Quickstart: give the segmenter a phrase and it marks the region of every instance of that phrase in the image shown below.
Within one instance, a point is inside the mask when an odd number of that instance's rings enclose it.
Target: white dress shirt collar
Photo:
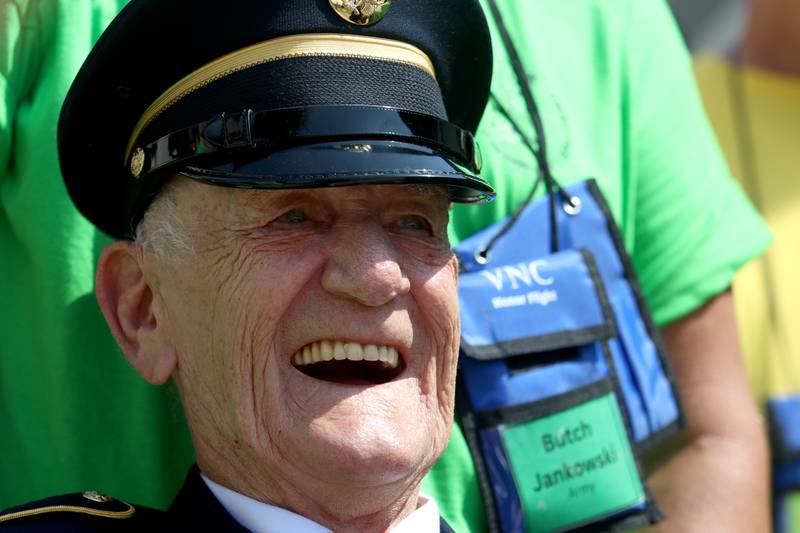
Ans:
[[[332,533],[329,529],[305,517],[284,509],[260,502],[220,485],[201,474],[202,478],[212,493],[229,514],[242,526],[254,533],[284,533],[288,531],[295,533]],[[391,533],[439,533],[439,508],[433,498],[420,494],[418,508],[399,523],[391,529]]]

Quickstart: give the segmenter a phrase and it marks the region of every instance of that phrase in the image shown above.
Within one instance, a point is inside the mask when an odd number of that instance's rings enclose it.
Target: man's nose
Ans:
[[[364,305],[376,307],[386,304],[398,296],[408,293],[410,289],[410,281],[403,271],[398,256],[398,252],[387,237],[380,231],[354,231],[340,233],[331,244],[329,255],[322,277],[322,285],[325,290],[333,294],[352,299]]]

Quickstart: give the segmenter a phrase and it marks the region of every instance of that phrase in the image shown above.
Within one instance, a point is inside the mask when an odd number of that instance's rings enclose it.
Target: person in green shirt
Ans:
[[[769,531],[766,446],[758,413],[749,398],[739,350],[729,287],[735,271],[766,248],[771,237],[755,212],[731,177],[705,116],[693,80],[691,62],[669,8],[664,1],[496,1],[522,61],[542,115],[552,172],[562,185],[595,177],[609,204],[633,260],[643,291],[670,352],[687,418],[686,446],[647,480],[667,518],[657,531]],[[526,197],[537,174],[536,162],[500,106],[523,128],[527,139],[535,139],[534,130],[499,34],[485,8],[493,32],[494,66],[492,97],[477,134],[484,156],[484,175],[497,190],[497,200],[484,211],[458,206],[452,216],[451,238],[455,243],[512,212]],[[462,434],[456,428],[448,448],[423,487],[440,502],[443,514],[457,531],[486,531],[474,472]]]
[[[194,457],[178,400],[168,388],[155,388],[142,382],[124,360],[106,325],[93,295],[95,266],[100,249],[111,240],[78,214],[67,194],[59,169],[56,146],[56,128],[61,103],[79,68],[98,36],[126,1],[122,0],[1,0],[0,9],[0,231],[0,373],[0,507],[64,492],[82,491],[90,486],[147,505],[161,505],[172,498]],[[128,474],[136,471],[138,479],[159,481],[138,485]]]
[[[767,531],[766,451],[757,413],[748,397],[737,345],[729,288],[734,272],[766,248],[770,236],[729,175],[699,104],[688,57],[663,0],[563,0],[497,1],[522,59],[543,116],[552,171],[562,185],[592,177],[598,181],[632,256],[643,290],[672,355],[688,420],[687,446],[648,480],[668,517],[662,531],[696,530],[712,526],[725,531]],[[0,506],[91,486],[146,505],[165,506],[192,459],[187,434],[168,390],[144,388],[120,357],[91,299],[94,259],[106,240],[77,215],[63,190],[55,157],[55,117],[72,76],[92,43],[119,5],[113,1],[32,0],[2,3],[0,52],[3,104],[0,116],[0,244],[3,254],[0,362],[3,461],[0,476],[17,481],[0,484]],[[500,110],[498,102],[514,116],[530,140],[534,132],[505,52],[495,31],[493,95],[477,135],[484,154],[484,176],[497,188],[498,199],[480,211],[458,206],[452,214],[451,240],[453,244],[513,212],[525,199],[537,174],[536,164],[520,136]],[[485,532],[485,517],[471,460],[461,431],[456,426],[449,447],[422,487],[436,499],[446,520],[458,531]],[[137,475],[142,467],[159,471],[158,485],[136,485],[140,479],[158,480],[155,475]]]

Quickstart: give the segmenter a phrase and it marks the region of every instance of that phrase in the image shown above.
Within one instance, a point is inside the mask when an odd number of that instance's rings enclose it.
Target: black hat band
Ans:
[[[476,173],[480,172],[481,164],[480,152],[471,133],[448,122],[429,115],[382,107],[334,106],[318,106],[260,111],[246,110],[239,113],[222,114],[209,120],[167,135],[144,147],[135,149],[130,161],[131,174],[137,178],[144,178],[150,173],[178,165],[197,164],[198,160],[207,161],[223,154],[230,156],[230,151],[246,148],[269,151],[281,150],[293,147],[335,141],[395,141],[421,145],[447,154],[457,163]]]

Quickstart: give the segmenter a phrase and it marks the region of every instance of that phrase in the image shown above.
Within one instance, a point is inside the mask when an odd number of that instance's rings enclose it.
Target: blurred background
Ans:
[[[723,53],[731,49],[735,44],[744,22],[745,12],[743,0],[670,0],[670,4],[680,25],[689,48],[693,51],[699,51],[712,50]]]
[[[748,373],[754,393],[765,409],[772,442],[774,500],[773,504],[774,532],[779,533],[800,533],[800,424],[800,341],[794,317],[800,304],[800,286],[792,281],[800,262],[800,249],[796,236],[800,228],[800,185],[796,147],[800,145],[800,81],[797,58],[800,27],[800,5],[797,0],[751,1],[781,13],[762,34],[762,43],[769,43],[776,62],[790,68],[763,70],[764,64],[737,66],[729,62],[743,33],[751,0],[668,0],[691,51],[701,59],[696,62],[696,73],[706,108],[734,174],[771,226],[775,240],[765,258],[745,268],[734,283],[740,332],[748,365]],[[762,312],[746,311],[757,299],[765,302]],[[709,53],[729,58],[709,59]],[[758,333],[759,324],[768,324]]]

